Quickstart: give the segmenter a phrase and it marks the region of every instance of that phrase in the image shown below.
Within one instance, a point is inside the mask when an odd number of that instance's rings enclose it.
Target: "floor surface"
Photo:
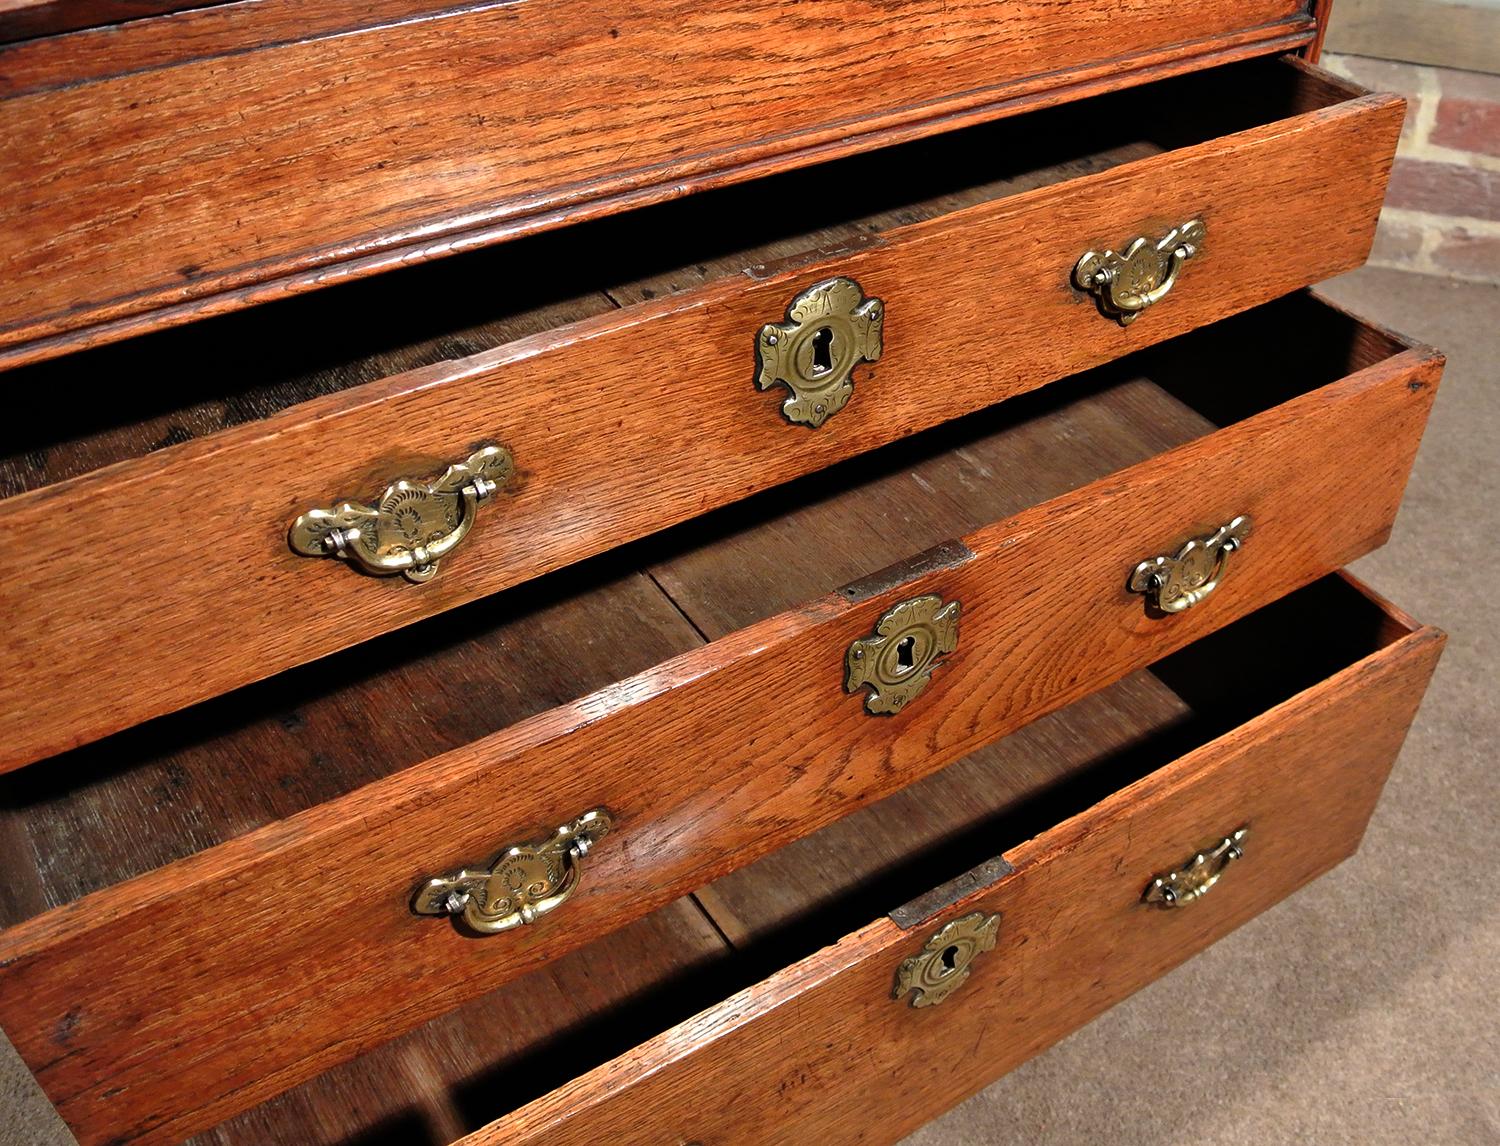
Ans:
[[[1447,350],[1450,363],[1392,541],[1355,570],[1419,619],[1448,629],[1450,644],[1360,853],[1353,860],[906,1140],[905,1146],[1066,1146],[1097,1141],[1116,1146],[1260,1146],[1292,1142],[1337,1146],[1498,1146],[1500,1136],[1500,866],[1491,850],[1500,836],[1500,608],[1491,593],[1500,510],[1500,288],[1367,268],[1329,284],[1325,293],[1361,313]],[[0,1146],[65,1146],[72,1142],[0,1039]],[[1268,368],[1297,347],[1269,348]]]

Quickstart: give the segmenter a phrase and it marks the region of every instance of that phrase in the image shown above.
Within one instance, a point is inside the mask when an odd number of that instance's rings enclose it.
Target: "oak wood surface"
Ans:
[[[83,1140],[165,1141],[224,1117],[473,997],[478,983],[493,987],[876,799],[1258,607],[1372,547],[1389,529],[1441,363],[1433,352],[1412,350],[966,536],[973,558],[860,602],[829,596],[732,634],[601,691],[151,874],[89,895],[0,934],[0,1020]],[[569,903],[567,926],[527,928],[500,945],[475,943],[406,911],[404,894],[431,871],[478,862],[511,837],[600,803],[612,808],[622,826],[591,858],[589,879]],[[838,687],[843,649],[892,603],[921,591],[964,601],[963,645],[919,704],[896,720],[875,720]],[[1211,605],[1160,623],[1123,586],[1132,564],[1246,511],[1258,528]],[[362,904],[358,928],[319,898],[285,895],[297,872],[338,869],[341,899]],[[72,986],[102,962],[114,968],[111,992],[80,1000]],[[173,979],[173,1008],[141,1010],[166,975]],[[784,697],[797,697],[797,720],[787,720]],[[266,968],[287,988],[267,990]]]
[[[1400,101],[1370,95],[887,232],[886,242],[760,279],[728,279],[523,338],[455,363],[436,365],[312,400],[273,416],[0,502],[0,531],[25,540],[25,599],[12,606],[0,649],[12,669],[0,685],[0,717],[12,731],[0,749],[0,768],[15,766],[222,692],[602,551],[748,494],[1213,320],[1359,262],[1367,249],[1400,120]],[[419,588],[355,575],[341,563],[297,557],[285,544],[286,523],[309,506],[373,494],[394,477],[432,474],[479,442],[498,439],[513,447],[521,472],[437,579]],[[887,303],[885,356],[861,370],[851,406],[815,433],[782,420],[778,396],[752,387],[752,337],[804,286],[834,272],[849,275]],[[1198,215],[1208,221],[1210,239],[1168,300],[1124,331],[1066,283],[1080,251]],[[1291,101],[1336,102],[1349,92],[1302,69],[1278,65],[1251,72]],[[691,401],[641,374],[660,355],[691,364]],[[211,538],[211,557],[173,561],[170,610],[160,608],[162,559]],[[675,466],[620,463],[659,456],[679,459]],[[67,706],[35,705],[31,698],[66,695]],[[83,694],[66,686],[82,675],[97,683]],[[6,606],[21,581],[0,578]],[[101,545],[98,539],[122,535],[130,545]]]
[[[670,1025],[669,1013],[687,1015],[837,939],[933,884],[1034,836],[1380,649],[1421,627],[1335,576],[1314,584],[1198,642],[1160,664],[1064,708],[904,790],[695,893],[736,949],[735,959],[702,959],[643,990],[632,976],[640,953],[630,939],[653,922],[652,942],[697,950],[673,939],[678,928],[705,930],[705,921],[678,915],[686,900],[668,906],[631,930],[563,959],[563,989],[579,975],[597,986],[584,996],[594,1008],[604,992],[611,1005],[603,1016],[556,1003],[540,971],[225,1124],[195,1141],[232,1146],[298,1141],[314,1146],[348,1146],[352,1125],[369,1134],[377,1112],[392,1121],[378,1133],[357,1140],[439,1145],[612,1057],[607,1043],[630,1047]],[[570,1015],[571,1036],[560,1040],[555,1024],[538,1018],[558,1011]]]
[[[292,40],[301,40],[451,8],[474,6],[448,0],[360,0],[355,4],[321,0],[57,0],[0,0],[0,45],[11,46],[13,41],[32,41],[13,47],[9,57],[0,46],[0,93],[10,93],[17,69],[24,75],[42,60],[54,60],[53,86],[239,50],[243,51]],[[63,36],[56,33],[84,30],[83,35]]]
[[[605,942],[549,964],[458,1011],[424,1025],[190,1140],[197,1146],[444,1146],[484,1121],[497,1102],[514,1106],[526,1096],[540,1095],[578,1075],[580,1063],[598,1063],[633,1046],[643,1030],[658,1031],[721,999],[719,968],[729,949],[690,898],[672,903],[616,933]]]
[[[1298,0],[1186,0],[1167,9],[1146,0],[1096,0],[1062,7],[1036,0],[905,0],[882,8],[879,21],[853,0],[831,0],[814,10],[773,0],[604,4],[597,0],[554,0],[550,3],[480,7],[11,97],[0,102],[0,175],[11,190],[0,223],[0,272],[12,288],[0,303],[0,345],[14,347],[94,325],[272,283],[275,295],[328,281],[331,267],[373,255],[409,260],[496,238],[492,230],[527,215],[635,191],[985,104],[1016,85],[1053,86],[1065,71],[1118,73],[1126,63],[1187,45],[1189,55],[1248,32],[1311,35],[1311,23]],[[1107,62],[1100,62],[1103,26],[1109,27]],[[97,258],[107,234],[111,258]]]
[[[543,1142],[782,1142],[827,1139],[855,1143],[890,1143],[1033,1055],[1354,852],[1443,645],[1438,631],[1422,628],[1102,800],[1098,805],[1003,853],[1016,871],[909,932],[882,918],[462,1141],[464,1146]],[[944,922],[974,911],[1003,913],[998,945],[974,964],[960,1001],[918,1011],[890,998],[895,967]],[[1252,828],[1244,857],[1199,904],[1173,913],[1146,907],[1140,897],[1151,878],[1246,823]]]

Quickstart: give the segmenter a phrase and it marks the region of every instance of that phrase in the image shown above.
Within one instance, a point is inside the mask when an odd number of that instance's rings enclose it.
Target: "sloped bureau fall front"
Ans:
[[[1312,63],[1327,11],[1295,3],[762,3],[600,8],[584,0],[450,7],[434,3],[143,5],[113,26],[104,7],[29,0],[0,18],[1,354],[13,412],[0,453],[0,653],[0,1023],[81,1143],[271,1144],[894,1141],[1354,852],[1444,641],[1339,570],[1390,533],[1443,367],[1440,354],[1331,306],[1306,289],[1366,258],[1403,114],[1400,100],[1358,90]],[[979,1050],[958,1063],[937,1051],[953,1038]]]

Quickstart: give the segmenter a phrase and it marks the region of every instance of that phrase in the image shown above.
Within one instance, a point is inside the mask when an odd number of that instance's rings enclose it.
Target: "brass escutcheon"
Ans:
[[[971,965],[977,957],[995,947],[1002,918],[1000,913],[987,915],[975,912],[949,922],[931,936],[921,952],[904,960],[897,969],[892,998],[899,1000],[910,992],[910,1006],[915,1009],[941,1004],[968,980]]]
[[[1148,886],[1143,896],[1143,902],[1167,908],[1183,907],[1199,899],[1215,886],[1230,864],[1243,857],[1244,842],[1250,829],[1246,826],[1225,837],[1211,850],[1196,853],[1181,870],[1155,877]]]
[[[864,703],[868,713],[888,716],[899,711],[925,689],[942,657],[956,650],[961,603],[956,600],[945,605],[937,595],[924,595],[898,603],[886,612],[876,624],[873,635],[853,640],[846,653],[846,692],[854,693],[864,686],[871,690]]]
[[[1145,594],[1156,609],[1164,613],[1182,612],[1203,600],[1217,588],[1227,573],[1229,555],[1241,547],[1253,524],[1248,516],[1240,515],[1206,538],[1190,540],[1173,557],[1159,556],[1139,563],[1132,572],[1128,585],[1131,591]]]
[[[859,360],[874,361],[881,357],[884,306],[879,298],[866,299],[858,282],[838,276],[818,283],[799,293],[787,308],[787,322],[764,324],[757,337],[757,387],[764,391],[780,383],[792,391],[781,407],[790,422],[817,427],[844,407],[853,393],[852,373]]]
[[[537,921],[542,916],[560,907],[576,890],[582,877],[582,860],[589,850],[609,833],[614,823],[608,810],[597,807],[553,831],[549,837],[534,842],[507,847],[486,871],[461,870],[453,875],[429,879],[417,890],[411,905],[417,914],[458,916],[471,929],[482,934],[494,934]]]
[[[1194,220],[1175,228],[1159,239],[1140,236],[1131,241],[1122,255],[1110,249],[1086,252],[1074,268],[1073,281],[1076,286],[1095,295],[1102,312],[1125,326],[1134,321],[1142,311],[1163,299],[1173,289],[1183,265],[1198,253],[1206,233],[1205,224]]]
[[[330,509],[313,509],[297,517],[289,531],[290,548],[303,556],[343,558],[364,572],[375,575],[401,574],[409,581],[422,584],[438,572],[438,562],[463,541],[473,526],[479,505],[511,477],[515,466],[509,449],[493,444],[472,454],[466,461],[450,466],[442,476],[429,484],[404,478],[389,486],[374,505],[346,501]]]

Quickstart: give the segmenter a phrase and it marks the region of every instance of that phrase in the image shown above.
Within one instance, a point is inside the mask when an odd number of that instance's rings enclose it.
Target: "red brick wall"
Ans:
[[[1322,65],[1368,87],[1400,94],[1409,100],[1408,114],[1371,263],[1484,282],[1500,282],[1500,76],[1348,56],[1324,55]]]

